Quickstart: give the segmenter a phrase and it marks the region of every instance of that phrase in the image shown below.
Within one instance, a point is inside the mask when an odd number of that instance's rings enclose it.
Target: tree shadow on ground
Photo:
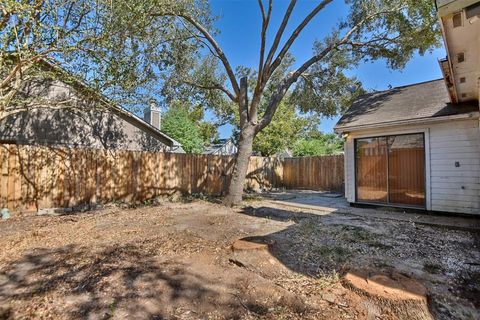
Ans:
[[[476,253],[468,249],[468,243],[473,240],[476,244],[480,243],[480,235],[466,231],[462,237],[454,230],[449,231],[442,228],[417,226],[408,222],[391,222],[374,219],[362,218],[348,214],[332,213],[325,215],[320,215],[304,212],[285,210],[269,207],[245,207],[239,213],[250,216],[284,222],[293,223],[283,230],[261,236],[248,237],[241,239],[256,243],[270,243],[268,250],[282,265],[295,272],[315,278],[320,278],[349,272],[362,277],[366,276],[361,271],[366,270],[375,274],[399,274],[412,278],[427,287],[427,291],[435,287],[444,286],[442,294],[434,290],[428,294],[428,307],[435,316],[444,311],[446,306],[438,303],[446,297],[451,297],[449,289],[466,299],[460,304],[479,306],[479,297],[472,298],[478,290],[478,286],[474,289],[459,284],[457,280],[459,275],[468,279],[474,279],[478,272],[471,266],[464,265],[462,270],[458,266],[466,260],[475,260]],[[418,294],[415,288],[402,287],[406,294]],[[440,272],[434,270],[429,273],[428,266],[433,264],[438,265]],[[416,312],[412,307],[402,309],[407,317],[409,312]],[[452,300],[453,308],[458,307],[457,302]],[[475,311],[471,307],[466,313]],[[447,313],[447,318],[455,316]]]
[[[241,210],[241,214],[272,220],[284,222],[294,222],[288,227],[280,231],[262,236],[247,237],[243,240],[260,243],[273,243],[269,248],[269,252],[281,262],[285,266],[292,271],[316,278],[320,274],[324,275],[330,273],[339,273],[345,268],[345,264],[351,255],[354,248],[343,246],[343,242],[339,241],[346,233],[336,235],[332,232],[325,232],[323,221],[326,217],[299,211],[291,211],[268,207],[252,208],[254,207],[246,207]],[[332,227],[332,231],[336,228]]]
[[[163,319],[186,312],[194,305],[199,306],[195,312],[216,312],[227,318],[236,318],[245,311],[240,303],[232,296],[224,297],[214,286],[212,280],[189,270],[187,265],[176,262],[162,261],[140,245],[129,244],[101,248],[94,251],[90,248],[71,245],[53,249],[38,249],[7,265],[0,274],[0,305],[14,305],[20,303],[26,307],[21,311],[26,318],[40,316],[35,309],[39,306],[48,305],[54,315],[70,318],[85,318],[108,319],[112,317],[158,319]],[[0,310],[0,320],[12,316],[13,310]]]

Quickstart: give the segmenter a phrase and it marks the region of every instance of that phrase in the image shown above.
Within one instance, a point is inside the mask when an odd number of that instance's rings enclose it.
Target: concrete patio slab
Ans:
[[[473,217],[455,215],[449,216],[426,212],[409,212],[396,208],[366,208],[352,207],[341,194],[306,190],[290,190],[282,192],[272,192],[262,196],[273,205],[286,207],[310,211],[315,214],[324,215],[332,213],[339,213],[356,215],[361,216],[367,216],[371,218],[388,219],[400,221],[405,221],[413,223],[443,227],[458,229],[473,230],[480,231],[480,217],[471,216]]]

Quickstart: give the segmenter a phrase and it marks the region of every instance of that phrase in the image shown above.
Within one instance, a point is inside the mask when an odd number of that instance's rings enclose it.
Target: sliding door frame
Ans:
[[[430,166],[430,136],[428,128],[423,128],[421,129],[395,130],[386,130],[381,132],[376,132],[374,131],[362,134],[354,134],[353,139],[353,154],[352,158],[353,162],[353,194],[356,203],[365,204],[369,204],[405,208],[413,208],[431,210],[431,171]],[[424,144],[424,162],[425,168],[424,172],[425,186],[425,206],[416,206],[393,204],[387,203],[373,202],[359,201],[357,191],[357,159],[356,154],[357,150],[357,139],[373,138],[404,135],[408,135],[411,134],[423,134]],[[388,193],[389,184],[387,180],[387,199],[389,196],[389,191]]]

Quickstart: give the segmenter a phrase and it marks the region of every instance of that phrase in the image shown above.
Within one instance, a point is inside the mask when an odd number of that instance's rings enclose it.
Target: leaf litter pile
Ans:
[[[413,318],[397,310],[403,307],[353,289],[343,282],[344,275],[351,269],[373,270],[377,272],[396,273],[419,282],[427,289],[428,301],[427,312],[418,318],[453,319],[478,319],[480,304],[479,234],[474,232],[416,225],[404,222],[342,214],[317,215],[273,206],[263,201],[252,202],[249,207],[233,209],[202,201],[188,203],[172,203],[128,209],[112,206],[90,212],[61,216],[16,215],[0,224],[0,319],[327,319],[388,319]],[[251,250],[235,250],[232,246],[239,238],[257,245]]]

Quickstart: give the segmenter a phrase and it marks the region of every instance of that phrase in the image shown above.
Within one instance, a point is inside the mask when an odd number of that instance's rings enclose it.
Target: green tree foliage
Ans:
[[[200,132],[200,134],[204,143],[204,145],[210,145],[219,139],[219,136],[217,128],[214,124],[208,121],[202,121],[198,123],[197,124],[198,128]]]
[[[343,151],[343,147],[344,141],[340,138],[333,134],[321,134],[321,133],[312,137],[302,138],[294,143],[292,151],[294,156],[308,156],[331,155],[338,154]]]
[[[210,28],[211,22],[208,3],[202,0],[142,0],[138,1],[116,0],[0,0],[0,119],[25,109],[33,101],[25,101],[17,94],[30,78],[47,78],[53,75],[38,68],[38,62],[45,59],[50,61],[66,70],[77,79],[83,80],[110,99],[133,111],[143,108],[152,97],[161,100],[159,85],[163,75],[170,72],[177,67],[191,68],[190,61],[198,60],[201,45],[184,26],[182,22],[172,16],[160,16],[152,18],[151,13],[167,8],[169,12],[187,14]]]
[[[218,139],[218,133],[217,126],[213,123],[209,121],[205,120],[205,108],[200,104],[192,104],[192,102],[187,100],[183,101],[173,100],[175,101],[171,101],[171,107],[175,108],[179,108],[185,110],[189,117],[192,122],[198,130],[202,139],[204,145],[210,145],[214,141]]]
[[[321,0],[313,2],[311,11],[303,16],[293,27],[293,31],[286,33],[298,0],[290,0],[287,8],[280,21],[275,21],[276,30],[270,30],[274,0],[259,0],[259,26],[260,44],[258,68],[254,70],[232,65],[220,46],[215,40],[215,31],[183,12],[175,14],[167,10],[157,15],[174,16],[183,21],[205,47],[204,52],[212,58],[203,58],[209,63],[197,64],[196,70],[175,74],[176,83],[184,83],[174,89],[185,86],[190,87],[195,96],[212,101],[206,104],[213,107],[224,118],[239,122],[239,141],[236,162],[225,203],[229,205],[237,204],[242,200],[243,186],[255,137],[270,125],[282,101],[287,94],[291,94],[292,100],[303,112],[312,111],[329,117],[344,111],[349,102],[362,90],[359,81],[348,72],[360,63],[373,60],[384,60],[390,68],[400,69],[417,52],[421,54],[440,44],[441,38],[434,3],[430,0],[346,0],[349,10],[328,35],[314,43],[312,57],[295,65],[288,63],[290,50],[302,32],[316,17],[327,13],[326,9],[333,0]],[[319,28],[327,28],[320,23]],[[238,111],[232,112],[233,106]]]
[[[267,127],[256,136],[253,145],[253,150],[260,153],[263,156],[271,156],[279,152],[286,150],[291,150],[296,140],[298,140],[309,128],[318,124],[317,117],[311,116],[303,116],[297,115],[295,105],[291,104],[288,100],[284,100],[279,106],[279,110],[275,115],[270,125]]]
[[[187,109],[178,107],[171,107],[164,115],[162,119],[162,131],[182,144],[183,149],[188,153],[201,153],[203,150],[203,139],[200,131],[192,119],[190,117]]]

